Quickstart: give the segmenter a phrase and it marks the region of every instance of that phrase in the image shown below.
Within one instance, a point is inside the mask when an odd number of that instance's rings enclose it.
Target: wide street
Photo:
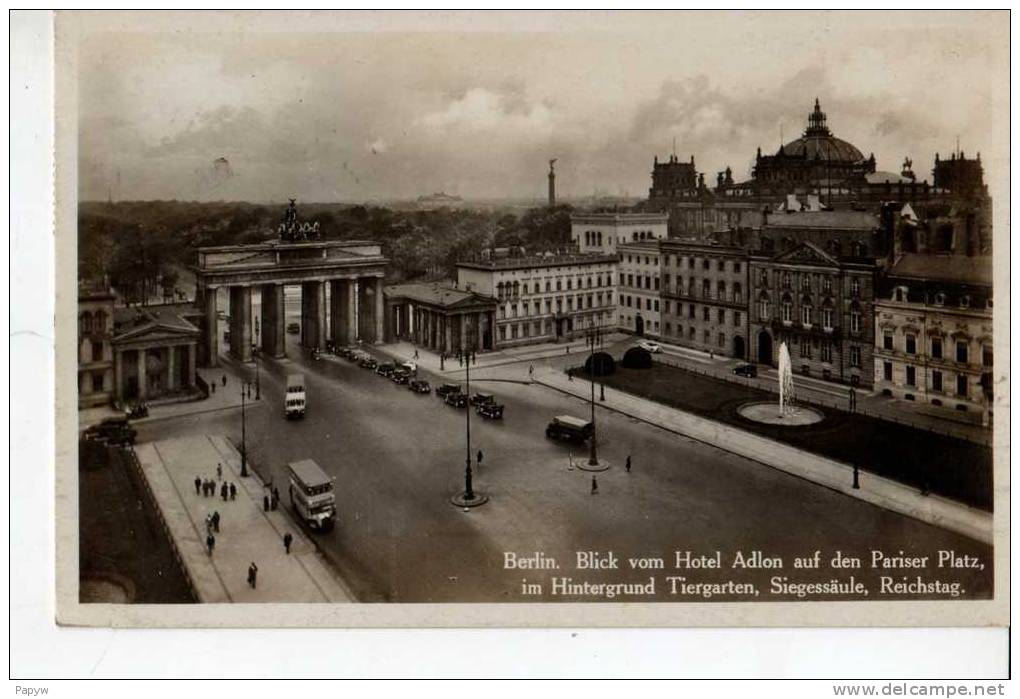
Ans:
[[[288,359],[260,361],[261,399],[247,410],[248,457],[286,493],[285,463],[311,457],[336,478],[340,526],[317,539],[360,600],[415,602],[534,601],[540,597],[521,595],[522,580],[543,583],[541,599],[564,601],[577,598],[550,596],[548,581],[554,575],[595,582],[647,581],[649,571],[627,571],[626,557],[662,556],[668,564],[662,575],[685,575],[689,580],[755,582],[763,599],[793,599],[768,595],[769,579],[778,573],[799,582],[831,580],[832,570],[793,570],[792,558],[820,551],[826,560],[838,551],[864,559],[864,569],[853,573],[877,594],[879,571],[870,570],[871,550],[934,557],[940,548],[980,557],[984,570],[920,570],[923,577],[962,582],[963,596],[987,596],[991,590],[991,547],[861,502],[759,464],[606,410],[599,410],[600,454],[613,468],[598,474],[598,495],[591,494],[591,474],[569,466],[587,457],[587,450],[546,440],[543,428],[555,414],[587,415],[588,405],[542,386],[502,381],[472,381],[472,390],[491,390],[507,407],[504,421],[484,421],[471,414],[472,451],[485,454],[474,485],[491,496],[490,503],[466,513],[448,501],[463,485],[465,457],[465,414],[430,395],[418,395],[344,359],[308,359],[288,335]],[[240,443],[241,411],[230,409],[139,424],[142,441],[195,432],[223,434]],[[305,420],[285,421],[282,407],[285,376],[295,371],[306,375],[309,407]],[[672,570],[676,549],[708,554],[722,551],[722,571]],[[621,561],[620,571],[573,571],[575,551],[613,551]],[[734,553],[756,551],[783,558],[784,570],[730,570]],[[504,552],[555,558],[561,569],[535,571],[504,568]],[[526,378],[528,362],[478,371],[479,376]],[[656,589],[658,600],[701,601],[699,597],[672,597],[661,580]],[[633,455],[633,470],[628,475],[623,467],[627,454]],[[898,582],[903,572],[913,580],[918,571],[892,571]],[[254,376],[253,367],[232,367]],[[434,385],[443,379],[427,375]]]

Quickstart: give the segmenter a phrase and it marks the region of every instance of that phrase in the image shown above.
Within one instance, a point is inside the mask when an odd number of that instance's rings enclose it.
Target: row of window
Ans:
[[[496,286],[497,298],[511,298],[531,293],[536,294],[553,292],[553,280],[546,279],[544,285],[544,293],[541,287],[541,282],[535,280],[529,286],[529,282],[499,282]],[[588,288],[595,288],[611,285],[611,275],[604,276],[600,274],[593,277],[589,275],[586,279]],[[566,290],[574,290],[574,278],[568,277],[566,281]],[[563,291],[563,280],[558,278],[555,282],[555,291]],[[580,289],[585,288],[581,283],[586,280],[578,275],[575,288]]]
[[[641,298],[629,296],[620,295],[624,305],[629,308],[632,307],[640,309],[642,308]],[[659,300],[646,298],[645,300],[645,310],[653,310],[656,312],[660,311]]]
[[[625,274],[621,272],[619,275],[619,285],[634,288],[643,288],[658,291],[660,287],[659,276],[643,275]]]
[[[742,284],[735,281],[732,286],[732,294],[727,298],[727,282],[720,280],[716,280],[715,293],[713,297],[711,280],[703,279],[701,283],[701,297],[708,299],[714,298],[721,301],[742,302]],[[695,277],[689,278],[685,287],[683,278],[678,275],[673,290],[674,294],[694,296],[697,285]],[[663,279],[668,292],[672,279],[670,275],[666,274]]]
[[[550,335],[555,332],[555,321],[547,318],[534,321],[502,324],[497,326],[498,338],[502,341],[513,340]],[[593,315],[593,321],[602,324],[608,324],[611,316],[607,311]]]
[[[530,303],[526,301],[518,303],[509,304],[509,314],[507,304],[498,305],[498,316],[501,320],[507,317],[514,318],[519,316],[538,315],[543,315],[543,301],[544,303],[544,315],[552,314],[555,307],[555,313],[564,313],[564,302],[568,312],[579,310],[585,309],[586,303],[589,309],[613,304],[613,292],[600,293],[565,297],[537,299]]]
[[[627,254],[626,257],[626,262],[630,264],[642,264],[642,259],[645,266],[658,266],[658,257],[654,256],[644,256]]]
[[[955,361],[966,364],[969,360],[970,342],[966,340],[956,340],[955,345]],[[943,338],[939,337],[931,337],[929,342],[930,356],[934,359],[944,359]],[[904,333],[904,352],[909,355],[917,355],[917,336],[912,333]],[[993,350],[991,345],[986,344],[981,346],[982,352],[982,365],[986,367],[993,367]],[[891,332],[886,331],[883,335],[883,349],[890,351],[895,351],[895,338]]]
[[[893,292],[891,299],[900,302],[908,302],[908,291],[906,287],[896,287]],[[946,294],[942,292],[937,292],[931,297],[934,305],[939,306],[944,306],[946,301]],[[965,309],[969,308],[971,304],[971,300],[970,296],[965,294],[959,297],[958,304],[961,309]],[[988,298],[985,303],[986,308],[992,308],[992,299]]]
[[[830,331],[834,329],[834,313],[832,307],[822,307],[817,315],[813,306],[804,304],[800,306],[800,322],[803,326],[811,328],[817,319],[824,330]],[[784,323],[789,324],[793,322],[793,303],[789,300],[785,299],[780,305],[780,320]],[[859,309],[851,309],[850,314],[850,332],[856,334],[862,332],[862,323],[863,317]],[[767,298],[759,299],[758,306],[759,320],[765,322],[771,320],[771,303]]]
[[[699,267],[704,270],[711,270],[714,261],[716,270],[720,272],[726,271],[727,265],[727,260],[719,258],[707,258],[691,257],[675,255],[665,255],[665,265],[681,268],[685,267],[692,270]],[[729,260],[729,266],[733,273],[741,273],[742,269],[742,262],[735,260]]]
[[[107,322],[109,315],[102,310],[97,310],[94,314],[88,311],[82,312],[79,317],[79,328],[80,334],[87,334],[95,332],[99,333],[107,331]]]
[[[738,311],[729,311],[723,308],[716,308],[715,322],[720,325],[724,325],[728,315],[731,320],[733,327],[740,327],[743,321],[742,312]],[[712,307],[708,306],[701,306],[701,320],[711,322],[712,318]],[[687,305],[686,310],[688,319],[696,319],[698,315],[697,310],[698,306],[692,303]],[[678,302],[676,305],[676,316],[683,317],[685,308],[683,303]],[[666,313],[671,315],[671,304],[668,300],[666,303]]]
[[[931,370],[931,385],[926,389],[935,392],[945,392],[943,371],[938,370]],[[955,395],[965,397],[969,396],[969,377],[965,374],[956,374],[956,388]],[[916,367],[907,364],[904,375],[904,384],[909,387],[917,387],[917,376]],[[883,379],[888,382],[893,382],[893,364],[889,362],[883,362]]]
[[[665,325],[665,334],[670,337],[675,337],[681,340],[685,338],[685,326],[678,324],[676,327],[676,335],[673,334],[671,323],[666,322]],[[716,336],[716,346],[725,351],[727,346],[725,333],[719,331]],[[686,327],[686,339],[692,342],[697,342],[697,328],[693,326]],[[702,344],[707,346],[712,344],[712,335],[710,330],[706,329],[702,331]]]
[[[836,277],[830,275],[803,273],[797,273],[800,289],[804,292],[810,292],[814,289],[819,289],[822,293],[831,294]],[[794,275],[787,271],[783,271],[779,276],[779,286],[784,289],[792,289],[794,284]],[[855,276],[850,279],[850,293],[855,297],[860,295],[860,278]],[[762,269],[759,274],[759,285],[764,288],[769,288],[769,269]]]
[[[806,359],[813,359],[817,355],[822,362],[832,362],[834,342],[816,337],[801,337],[795,333],[788,335],[780,335],[778,343],[785,342],[796,350],[796,355]],[[850,367],[861,368],[861,349],[860,345],[850,344],[848,348],[848,362]]]

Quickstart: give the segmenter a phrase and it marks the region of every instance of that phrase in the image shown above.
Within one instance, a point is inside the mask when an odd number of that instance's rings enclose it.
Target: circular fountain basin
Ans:
[[[772,402],[746,403],[736,410],[744,418],[761,423],[785,426],[803,426],[815,424],[824,420],[824,415],[820,411],[804,406],[788,406],[784,412],[780,411],[778,403]]]

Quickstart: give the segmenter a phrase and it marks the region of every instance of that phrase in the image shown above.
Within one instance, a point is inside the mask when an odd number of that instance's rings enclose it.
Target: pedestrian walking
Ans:
[[[212,519],[212,514],[207,514],[205,521],[207,532],[207,534],[211,534],[213,530]]]
[[[202,481],[200,477],[196,475],[194,482],[195,487],[196,491],[196,494],[200,494],[200,490],[202,485]]]
[[[284,535],[283,540],[284,545],[285,551],[289,556],[291,546],[293,539],[292,535],[289,532]]]
[[[214,394],[216,391],[216,386],[215,382],[214,382],[210,384],[211,393]]]
[[[479,450],[477,454],[477,465],[480,466],[482,462],[483,458],[483,454],[481,450]]]
[[[220,521],[220,516],[218,511],[214,511],[211,519],[214,532],[219,533],[220,529],[219,527]]]
[[[591,494],[593,495],[598,493],[598,486],[597,479],[595,475],[593,475],[591,485]]]
[[[419,359],[419,353],[417,349],[418,348],[415,348],[414,355],[414,359],[417,360]]]
[[[263,504],[264,508],[264,511],[268,512],[270,508],[270,499],[268,494],[264,494]]]
[[[206,542],[208,555],[211,557],[213,553],[214,545],[215,547],[215,537],[210,532],[207,536]]]
[[[236,500],[237,489],[235,483],[231,482],[229,487],[230,495],[230,500]]]
[[[533,365],[529,365],[528,373],[529,375],[529,381],[533,379],[534,367]]]
[[[225,387],[227,383],[227,378],[225,374],[223,374],[222,377],[222,385]]]
[[[222,478],[222,463],[218,463],[216,473],[217,471],[217,480],[221,480]]]
[[[274,486],[271,492],[271,509],[276,510],[278,506],[279,500],[279,493],[278,489]]]
[[[258,569],[257,565],[252,561],[248,570],[248,583],[252,589],[255,589],[257,585],[257,575]]]
[[[628,454],[627,459],[626,457],[625,469],[628,474],[631,470],[632,461],[631,459],[631,455]]]
[[[228,484],[224,481],[221,486],[220,490],[223,501],[227,501],[229,494],[229,489]]]

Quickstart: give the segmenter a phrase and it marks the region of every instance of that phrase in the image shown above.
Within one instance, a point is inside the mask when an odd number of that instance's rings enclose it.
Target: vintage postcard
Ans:
[[[56,16],[57,376],[57,599],[60,624],[103,626],[984,626],[1008,624],[1009,364],[1009,15],[1002,12],[190,12],[65,12]]]

